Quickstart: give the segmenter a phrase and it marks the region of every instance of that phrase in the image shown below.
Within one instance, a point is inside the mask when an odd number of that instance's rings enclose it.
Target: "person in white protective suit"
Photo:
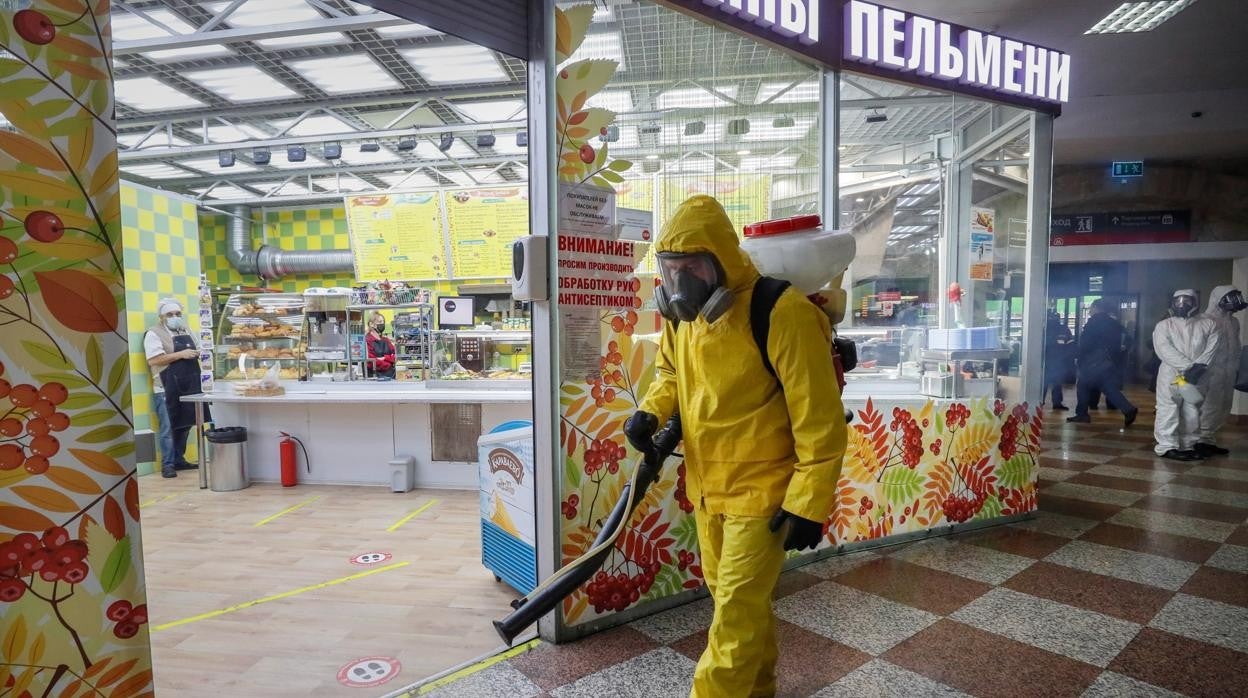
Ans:
[[[1216,326],[1218,339],[1217,351],[1199,387],[1205,397],[1200,414],[1200,433],[1194,449],[1197,454],[1205,458],[1230,454],[1228,450],[1217,445],[1216,436],[1228,419],[1232,405],[1241,349],[1240,325],[1234,314],[1248,307],[1248,302],[1241,291],[1233,286],[1217,286],[1210,297],[1208,308],[1202,317],[1212,320]]]
[[[1217,327],[1212,320],[1198,315],[1199,303],[1197,291],[1185,289],[1174,293],[1170,307],[1171,317],[1159,322],[1153,332],[1154,351],[1161,360],[1156,390],[1155,453],[1163,458],[1180,461],[1193,461],[1202,459],[1194,449],[1199,435],[1201,393],[1196,389],[1215,357],[1218,345]]]

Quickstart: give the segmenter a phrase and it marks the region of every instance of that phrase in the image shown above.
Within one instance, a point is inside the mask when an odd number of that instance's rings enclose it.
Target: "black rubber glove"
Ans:
[[[778,532],[788,521],[790,525],[784,544],[784,550],[802,550],[808,548],[815,548],[823,538],[823,523],[817,522],[803,518],[781,509],[772,518],[768,528],[773,532]]]
[[[1194,384],[1199,383],[1208,370],[1208,365],[1197,363],[1199,364],[1194,364],[1184,372],[1184,379],[1188,382]]]
[[[636,411],[624,424],[624,434],[634,449],[644,454],[648,454],[654,449],[653,438],[658,429],[658,418],[654,415],[644,411]]]

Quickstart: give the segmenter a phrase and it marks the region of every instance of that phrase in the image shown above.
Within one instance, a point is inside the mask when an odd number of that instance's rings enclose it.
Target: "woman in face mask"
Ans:
[[[365,342],[369,361],[369,375],[380,378],[394,379],[396,375],[395,361],[396,357],[395,343],[389,338],[384,336],[385,318],[378,312],[374,311],[369,318],[369,327]]]

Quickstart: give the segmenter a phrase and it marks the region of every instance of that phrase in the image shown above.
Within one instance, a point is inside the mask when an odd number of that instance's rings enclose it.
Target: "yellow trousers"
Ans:
[[[691,698],[771,697],[775,695],[775,668],[778,654],[772,598],[785,559],[782,532],[769,532],[767,518],[726,515],[708,515],[698,511],[696,518],[703,574],[714,602],[714,618],[709,630],[708,643],[695,671]]]

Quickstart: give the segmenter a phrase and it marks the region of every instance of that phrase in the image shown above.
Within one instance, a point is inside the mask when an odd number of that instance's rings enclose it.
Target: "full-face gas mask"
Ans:
[[[656,291],[656,303],[661,314],[670,320],[692,322],[700,315],[709,323],[713,323],[730,308],[733,298],[732,292],[724,286],[725,276],[715,257],[708,253],[658,253],[658,264],[662,284]]]
[[[1170,312],[1174,317],[1183,318],[1189,318],[1194,316],[1198,311],[1198,299],[1194,292],[1188,291],[1175,292],[1170,304]]]
[[[1243,310],[1248,309],[1248,301],[1246,301],[1241,291],[1235,289],[1226,294],[1219,300],[1218,307],[1225,312],[1232,314]]]

